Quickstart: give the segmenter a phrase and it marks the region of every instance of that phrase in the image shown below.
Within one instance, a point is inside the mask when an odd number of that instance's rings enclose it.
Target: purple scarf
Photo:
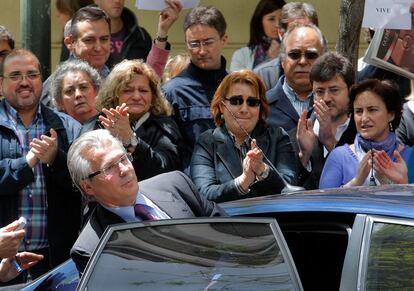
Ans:
[[[267,55],[267,52],[271,44],[272,40],[271,38],[264,36],[263,35],[259,43],[256,45],[254,53],[254,59],[253,68],[254,68],[261,63],[269,59]]]
[[[377,142],[368,140],[363,138],[359,133],[356,135],[354,143],[356,152],[364,152],[364,153],[368,152],[371,148],[373,149],[380,150],[384,150],[393,161],[395,161],[394,155],[394,151],[398,149],[398,143],[396,139],[396,136],[394,132],[389,132],[388,136],[385,141],[381,142]]]

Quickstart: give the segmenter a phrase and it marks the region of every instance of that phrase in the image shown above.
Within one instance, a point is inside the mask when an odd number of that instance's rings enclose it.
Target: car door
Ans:
[[[294,264],[276,220],[271,218],[199,218],[195,219],[166,220],[115,225],[107,229],[89,262],[79,285],[78,290],[193,290],[303,290]]]
[[[414,221],[410,219],[397,218],[371,215],[358,215],[355,221],[342,273],[341,290],[414,290]]]

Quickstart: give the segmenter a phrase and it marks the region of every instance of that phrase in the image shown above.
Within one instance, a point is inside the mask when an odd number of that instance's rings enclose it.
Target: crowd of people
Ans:
[[[413,95],[405,96],[397,85],[411,81],[369,65],[356,77],[351,61],[338,53],[329,51],[323,33],[318,27],[318,14],[311,4],[299,2],[286,3],[282,0],[260,0],[252,16],[248,44],[234,53],[229,71],[222,53],[228,42],[227,25],[223,14],[214,6],[193,8],[184,18],[183,30],[187,53],[170,57],[169,31],[180,15],[182,8],[180,0],[165,0],[167,7],[160,13],[154,40],[120,0],[71,1],[57,0],[56,4],[64,29],[62,61],[53,74],[43,82],[39,59],[29,50],[15,47],[13,36],[7,28],[0,26],[0,221],[0,280],[4,284],[13,284],[37,277],[71,257],[81,274],[105,229],[109,224],[146,220],[226,215],[217,203],[296,190],[388,184],[405,184],[414,180],[412,146],[414,142]],[[19,231],[17,220],[21,216],[27,219],[27,226]],[[18,271],[13,260],[24,270]]]

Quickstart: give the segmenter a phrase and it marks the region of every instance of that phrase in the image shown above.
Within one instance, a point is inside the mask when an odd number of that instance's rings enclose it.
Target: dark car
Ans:
[[[91,259],[78,287],[83,290],[234,290],[414,290],[414,185],[389,185],[376,187],[362,187],[309,191],[287,195],[276,195],[229,202],[220,204],[232,218],[170,220],[116,225],[108,229]],[[57,278],[67,280],[57,284],[54,275],[47,274],[23,290],[44,290],[35,286],[51,286],[50,282],[61,287],[52,290],[72,290],[64,287],[74,288],[74,280],[63,276],[69,273],[57,271]]]

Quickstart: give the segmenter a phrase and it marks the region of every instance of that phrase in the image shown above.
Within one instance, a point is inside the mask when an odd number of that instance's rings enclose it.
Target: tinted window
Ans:
[[[404,225],[381,223],[374,223],[373,230],[371,236],[371,243],[369,251],[368,260],[367,278],[366,285],[367,290],[412,290],[414,283],[414,227]]]
[[[95,264],[87,285],[88,290],[219,290],[293,290],[298,287],[292,281],[292,267],[288,264],[275,236],[269,224],[249,223],[228,223],[215,222],[206,223],[171,225],[163,225],[119,230],[112,233]]]

